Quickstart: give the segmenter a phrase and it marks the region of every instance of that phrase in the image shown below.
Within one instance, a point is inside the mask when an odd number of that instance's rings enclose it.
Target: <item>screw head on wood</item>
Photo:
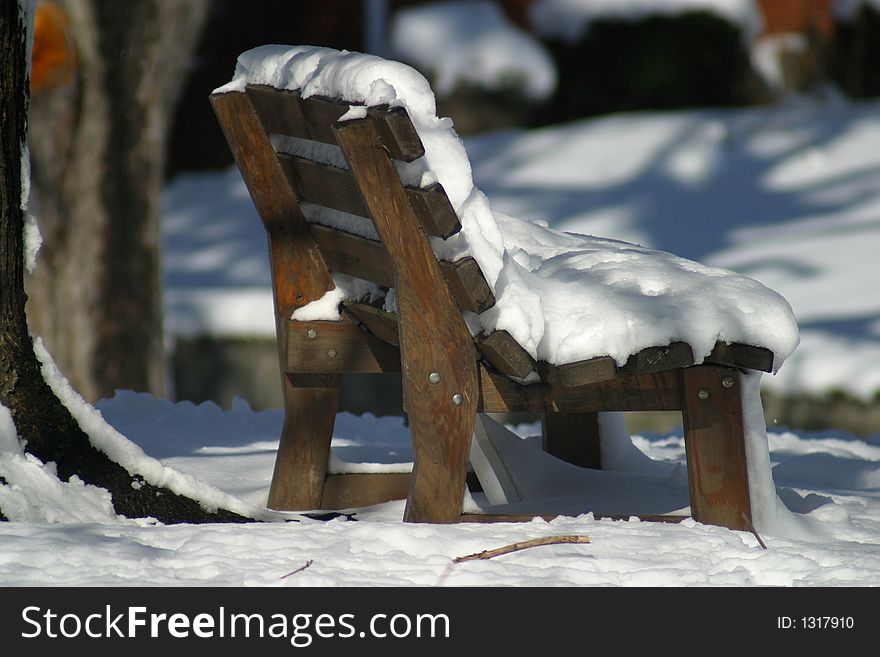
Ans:
[[[735,382],[733,376],[724,376],[721,381],[722,386],[726,389],[729,389],[733,387]]]
[[[463,403],[463,397],[461,394],[457,393],[452,396],[452,401],[453,405],[458,406],[462,405]]]
[[[708,390],[704,389],[700,389],[698,392],[698,398],[701,400],[705,400],[709,398],[710,394]]]
[[[337,350],[333,348],[329,348],[327,352],[327,356],[332,359],[336,357],[337,355]]]
[[[434,384],[438,384],[439,383],[441,379],[441,375],[437,372],[435,371],[431,371],[428,377],[430,383]]]
[[[306,333],[307,338],[312,340],[317,338],[318,332],[314,329],[308,329]]]

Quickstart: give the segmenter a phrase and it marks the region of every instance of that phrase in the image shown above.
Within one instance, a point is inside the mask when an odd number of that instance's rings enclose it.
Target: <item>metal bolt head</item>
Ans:
[[[700,389],[698,392],[698,398],[701,400],[705,400],[709,398],[710,394],[708,390],[704,389]]]
[[[435,371],[431,371],[428,377],[430,383],[434,384],[438,384],[439,383],[441,379],[441,375],[437,372]]]
[[[327,352],[327,356],[332,359],[336,357],[337,355],[337,350],[333,348],[329,348]]]
[[[453,405],[457,406],[461,406],[463,403],[463,397],[461,394],[457,393],[452,396],[452,401]]]
[[[307,338],[312,340],[317,338],[317,330],[311,328],[307,330],[306,334]]]
[[[733,376],[724,376],[721,381],[722,386],[726,389],[729,389],[733,387],[735,383]]]

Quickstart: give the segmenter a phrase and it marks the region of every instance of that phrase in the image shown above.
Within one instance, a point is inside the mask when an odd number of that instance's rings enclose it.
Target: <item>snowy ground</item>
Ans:
[[[101,586],[473,586],[878,586],[880,578],[880,437],[867,442],[835,433],[812,434],[770,433],[771,456],[781,499],[803,519],[804,531],[798,537],[761,536],[769,549],[762,549],[752,534],[701,525],[688,520],[676,525],[633,521],[595,520],[592,515],[520,524],[433,526],[402,524],[401,501],[356,511],[355,519],[232,526],[150,526],[142,522],[91,521],[74,524],[0,523],[0,585]],[[245,504],[263,505],[268,489],[281,418],[280,411],[253,412],[242,402],[226,412],[213,404],[172,403],[141,394],[121,393],[98,405],[107,420],[162,462],[237,497]],[[678,433],[634,438],[634,444],[648,457],[630,458],[631,472],[609,473],[605,490],[622,481],[641,496],[687,501],[682,439]],[[410,456],[407,431],[397,419],[340,415],[333,445],[337,456],[348,461],[405,462]],[[587,534],[592,544],[539,547],[490,560],[452,564],[453,558],[527,539],[558,534]],[[595,494],[576,487],[554,492],[554,503],[580,504],[587,510]],[[69,488],[67,497],[79,499],[83,492]],[[284,577],[311,560],[307,570]]]

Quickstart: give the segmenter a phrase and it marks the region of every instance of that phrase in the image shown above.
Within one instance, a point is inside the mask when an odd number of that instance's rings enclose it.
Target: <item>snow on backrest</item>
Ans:
[[[289,47],[272,45],[257,47],[239,56],[233,80],[214,92],[244,91],[248,85],[267,85],[277,89],[298,90],[302,98],[323,97],[350,103],[352,108],[340,118],[344,120],[363,117],[365,107],[404,108],[424,145],[425,155],[410,163],[397,162],[398,169],[405,184],[425,188],[437,182],[442,186],[463,227],[459,233],[445,240],[432,238],[432,245],[439,259],[452,262],[471,255],[476,260],[491,288],[502,269],[503,241],[486,196],[473,185],[470,163],[461,140],[455,132],[450,119],[436,117],[434,93],[423,76],[407,65],[369,55],[310,46]],[[335,166],[345,165],[341,153],[316,142],[276,138],[276,149]],[[343,228],[368,237],[370,228],[351,224]]]

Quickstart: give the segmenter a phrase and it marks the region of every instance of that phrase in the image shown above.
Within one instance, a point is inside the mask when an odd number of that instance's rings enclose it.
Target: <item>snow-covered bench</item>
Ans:
[[[745,371],[775,371],[797,345],[797,330],[789,305],[778,295],[752,279],[631,244],[555,231],[541,224],[493,214],[486,197],[473,185],[466,152],[449,119],[437,119],[429,83],[410,67],[371,56],[312,47],[265,46],[241,54],[233,80],[213,93],[211,101],[268,234],[286,414],[269,500],[272,509],[347,508],[407,495],[406,521],[455,522],[460,516],[476,413],[524,411],[543,414],[545,450],[579,465],[600,467],[600,411],[681,410],[684,423],[692,516],[701,522],[747,529],[756,497],[754,472],[750,483],[747,461],[762,463],[760,437],[760,402],[754,380]],[[327,475],[327,462],[342,373],[401,372],[414,452],[413,474]]]

